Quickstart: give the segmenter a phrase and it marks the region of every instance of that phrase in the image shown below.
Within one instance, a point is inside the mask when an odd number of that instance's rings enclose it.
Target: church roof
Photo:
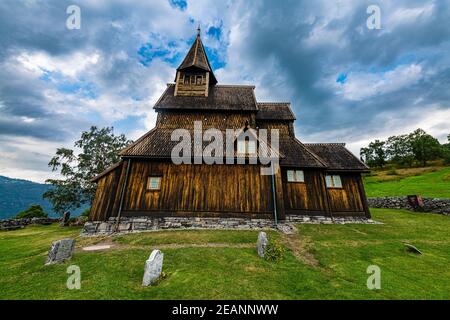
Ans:
[[[346,171],[367,171],[370,169],[352,153],[347,149],[343,143],[305,143],[304,145],[321,159],[325,163],[327,170]]]
[[[210,87],[208,97],[198,96],[174,96],[175,84],[168,84],[167,88],[161,97],[154,106],[154,109],[202,110],[247,111],[254,111],[258,110],[254,93],[254,86],[236,85],[218,85]]]
[[[210,84],[215,85],[217,81],[210,64],[204,47],[200,35],[200,28],[195,40],[183,61],[177,70],[184,70],[188,69],[195,68],[210,72]]]
[[[172,129],[158,128],[154,128],[119,154],[123,157],[138,157],[149,158],[170,159],[172,150],[180,141],[171,141]],[[308,168],[326,168],[325,164],[315,155],[299,141],[291,137],[280,137],[279,149],[280,155],[280,165],[303,167]],[[204,140],[202,148],[205,148],[210,142]],[[223,150],[226,150],[225,139],[224,142]],[[192,131],[190,136],[193,136]],[[190,153],[193,154],[193,149]]]
[[[264,103],[257,103],[259,110],[256,115],[256,119],[264,121],[265,120],[274,120],[293,121],[296,119],[290,107],[290,103],[283,103],[268,102]]]

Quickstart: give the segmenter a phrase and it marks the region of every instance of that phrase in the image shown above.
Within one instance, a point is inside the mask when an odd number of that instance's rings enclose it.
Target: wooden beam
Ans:
[[[366,216],[366,217],[370,219],[371,217],[370,209],[369,208],[367,198],[362,180],[361,174],[360,176],[359,174],[358,183],[358,188],[360,193],[363,206]]]
[[[277,212],[277,216],[278,220],[285,220],[286,216],[285,215],[285,210],[283,192],[282,175],[282,171],[279,165],[275,173],[274,177],[275,189],[275,195]]]

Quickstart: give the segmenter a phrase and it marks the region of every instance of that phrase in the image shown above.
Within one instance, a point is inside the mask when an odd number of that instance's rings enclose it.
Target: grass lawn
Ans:
[[[428,168],[423,168],[401,169],[385,171],[376,171],[370,176],[364,177],[365,189],[368,197],[397,196],[403,196],[413,194],[419,194],[425,197],[446,198],[450,198],[450,167],[430,167]]]
[[[278,239],[287,249],[285,260],[277,262],[269,262],[259,258],[254,247],[258,231],[169,231],[128,235],[112,238],[77,238],[77,250],[72,260],[62,265],[44,266],[47,251],[52,241],[66,237],[77,237],[80,230],[76,228],[61,228],[56,225],[29,227],[18,231],[0,232],[0,299],[341,299],[450,299],[450,217],[397,210],[372,209],[373,219],[384,222],[384,225],[298,225],[298,235],[288,236],[269,231],[269,239]],[[160,248],[164,254],[164,270],[168,275],[158,286],[145,288],[141,287],[144,263],[153,248]],[[66,285],[67,276],[66,269],[71,263],[81,267],[81,290],[67,290]],[[367,267],[374,264],[381,268],[381,290],[371,291],[366,288]],[[106,251],[81,252],[79,246],[111,240],[117,247]],[[406,252],[401,242],[405,241],[414,244],[423,252],[422,257]]]

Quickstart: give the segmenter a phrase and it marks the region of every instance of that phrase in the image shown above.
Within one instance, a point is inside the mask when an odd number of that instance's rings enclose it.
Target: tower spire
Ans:
[[[201,32],[200,23],[198,25],[197,32],[197,36],[200,37]]]

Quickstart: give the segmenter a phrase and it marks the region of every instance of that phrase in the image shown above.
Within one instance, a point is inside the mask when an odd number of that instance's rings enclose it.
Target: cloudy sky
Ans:
[[[182,0],[1,0],[0,5],[0,174],[42,182],[52,175],[46,164],[59,146],[71,147],[81,131],[89,129],[91,125],[114,126],[116,133],[124,133],[133,140],[154,126],[156,116],[152,107],[163,91],[167,82],[173,81],[176,68],[183,58],[195,36],[197,25],[201,25],[202,37],[219,82],[223,84],[255,84],[258,101],[290,101],[297,116],[296,133],[303,142],[346,142],[350,150],[358,154],[359,148],[374,139],[408,132],[420,127],[444,142],[450,131],[450,1],[362,1],[358,0],[314,1],[285,0],[271,1],[232,0],[226,1]],[[69,30],[66,26],[68,5],[78,5],[81,10],[81,30]],[[367,29],[367,7],[374,4],[381,8],[381,29]]]

